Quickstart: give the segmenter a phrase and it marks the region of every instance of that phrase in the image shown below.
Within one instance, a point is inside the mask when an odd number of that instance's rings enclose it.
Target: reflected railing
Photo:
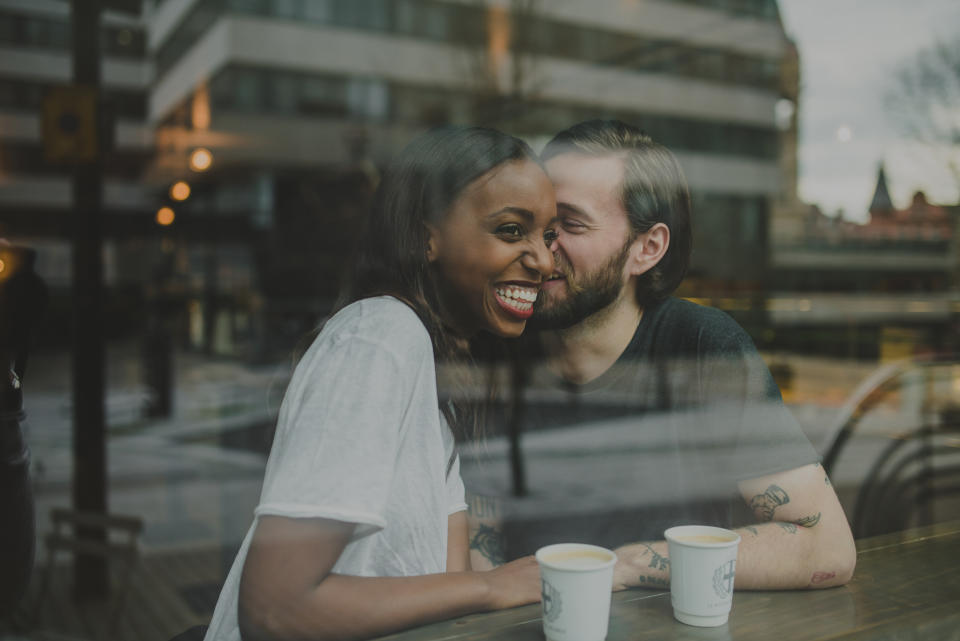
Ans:
[[[960,517],[960,357],[953,355],[931,359],[902,361],[882,367],[864,381],[845,405],[829,438],[823,465],[832,478],[850,477],[854,470],[859,477],[855,497],[848,511],[855,537],[861,538]]]

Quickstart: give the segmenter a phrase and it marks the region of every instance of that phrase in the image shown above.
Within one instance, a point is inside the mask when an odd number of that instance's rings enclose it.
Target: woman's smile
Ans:
[[[540,288],[538,284],[503,283],[495,288],[495,294],[496,300],[501,307],[509,313],[519,318],[527,319],[533,314],[533,304],[537,297]]]

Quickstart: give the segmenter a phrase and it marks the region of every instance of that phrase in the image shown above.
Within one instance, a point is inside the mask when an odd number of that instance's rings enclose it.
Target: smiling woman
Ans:
[[[540,166],[528,158],[509,162],[489,172],[467,187],[438,226],[430,226],[428,257],[439,272],[444,304],[456,326],[467,332],[485,329],[502,336],[518,336],[529,319],[544,275],[552,271],[552,259],[543,237],[555,209],[552,186]]]
[[[282,404],[256,515],[221,593],[206,639],[363,638],[469,612],[515,606],[539,599],[539,573],[533,558],[521,559],[488,572],[470,572],[464,494],[451,426],[464,418],[438,406],[435,359],[456,357],[470,335],[481,330],[510,337],[522,333],[541,284],[554,268],[544,238],[555,211],[553,188],[526,143],[493,129],[449,128],[428,132],[407,146],[383,176],[339,310],[328,320],[296,368]]]

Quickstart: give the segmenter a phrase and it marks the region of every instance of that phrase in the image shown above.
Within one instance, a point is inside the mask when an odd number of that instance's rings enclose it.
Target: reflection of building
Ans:
[[[960,346],[956,341],[960,311],[956,274],[959,256],[955,232],[960,216],[960,206],[942,206],[929,203],[922,192],[916,192],[907,208],[897,209],[890,198],[885,171],[880,167],[867,223],[862,224],[824,215],[817,206],[804,206],[798,233],[790,243],[782,241],[772,246],[772,264],[776,291],[768,301],[771,320],[777,331],[777,344],[828,353],[866,356],[901,357],[932,350],[957,350]]]
[[[57,293],[70,284],[70,248],[66,237],[70,229],[71,182],[69,168],[46,163],[41,138],[40,113],[44,97],[52,87],[71,83],[70,27],[68,2],[35,2],[0,0],[0,235],[24,241],[38,249],[37,269]],[[104,186],[104,217],[108,235],[106,243],[106,276],[109,286],[122,289],[140,281],[141,274],[132,269],[117,270],[118,239],[136,232],[139,217],[150,210],[150,202],[137,182],[152,150],[152,139],[145,122],[151,69],[146,56],[146,33],[141,20],[110,12],[104,16],[101,33],[103,99],[115,119],[114,149],[106,164]],[[62,297],[55,296],[48,317],[63,313]],[[108,320],[120,322],[118,314],[108,314]]]
[[[132,274],[160,244],[151,216],[174,180],[187,179],[194,191],[184,203],[169,203],[177,219],[167,232],[168,262],[158,270],[166,292],[191,308],[188,324],[201,343],[219,326],[229,333],[266,336],[298,332],[328,305],[335,292],[346,250],[379,168],[419,129],[444,122],[493,124],[540,144],[559,128],[590,117],[617,117],[636,123],[677,152],[689,176],[695,200],[697,247],[685,294],[759,297],[766,272],[766,233],[770,204],[781,192],[781,160],[775,108],[781,98],[794,99],[781,80],[786,59],[792,56],[773,0],[650,0],[641,2],[571,0],[488,2],[465,0],[160,0],[146,3],[142,22],[153,75],[145,69],[146,123],[154,134],[150,164],[124,163],[126,170],[142,177],[140,217],[150,222],[116,251]],[[211,150],[215,162],[202,174],[188,169],[188,155],[199,146]],[[213,341],[229,351],[237,340]]]

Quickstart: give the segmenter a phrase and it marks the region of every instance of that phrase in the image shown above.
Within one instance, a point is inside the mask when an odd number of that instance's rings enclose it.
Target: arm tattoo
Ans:
[[[779,521],[775,523],[790,534],[797,534],[797,525],[793,523],[785,522],[779,522]]]
[[[821,517],[821,513],[819,511],[816,515],[804,517],[796,521],[795,520],[796,525],[807,528],[811,528],[815,526],[819,523]]]
[[[825,475],[824,480],[825,484],[829,487],[832,487],[832,484],[828,476]]]
[[[476,533],[470,542],[469,548],[472,550],[478,550],[482,556],[495,566],[501,565],[506,561],[502,549],[502,536],[500,532],[490,526],[484,525],[480,525]]]
[[[642,576],[638,576],[638,583],[642,586],[646,586],[669,587],[669,580],[658,577],[640,575]]]
[[[833,572],[824,572],[818,571],[813,574],[811,580],[811,584],[817,584],[822,583],[835,577],[837,573]]]
[[[744,530],[745,529],[750,532],[755,536],[759,536],[759,533],[756,527],[750,526],[745,526]]]
[[[478,495],[469,496],[468,504],[469,514],[474,517],[479,518],[500,518],[499,502],[496,498]]]
[[[669,571],[670,565],[669,559],[655,551],[649,544],[643,543],[637,544],[646,548],[646,552],[640,555],[641,558],[645,556],[649,553],[651,556],[648,567],[665,571]]]
[[[790,500],[788,495],[783,489],[776,485],[770,485],[764,493],[754,496],[750,503],[750,507],[759,518],[766,521],[772,521],[775,509],[780,506],[789,503]]]

